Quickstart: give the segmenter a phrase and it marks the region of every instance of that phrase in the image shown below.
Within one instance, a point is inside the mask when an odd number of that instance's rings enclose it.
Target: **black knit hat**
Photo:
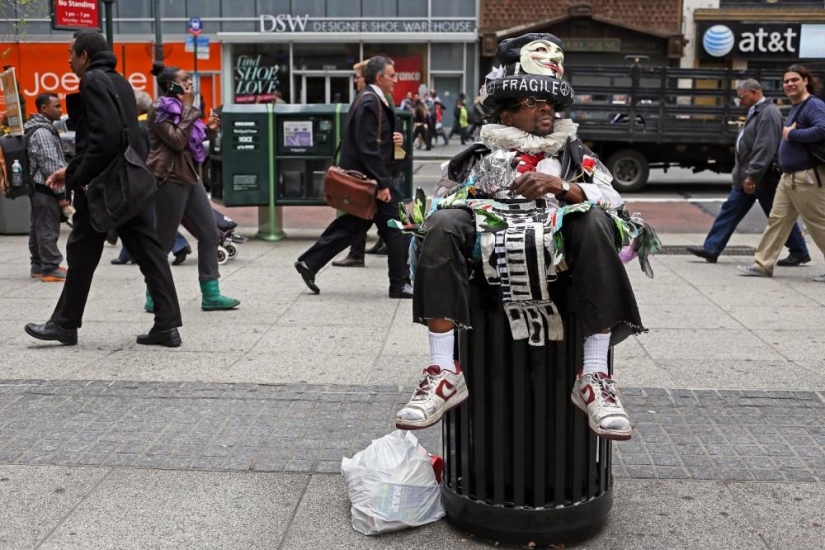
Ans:
[[[500,65],[487,75],[485,84],[481,91],[484,107],[495,112],[521,97],[530,96],[550,102],[557,111],[567,109],[573,103],[574,93],[572,86],[562,79],[563,72],[564,48],[563,42],[557,37],[548,33],[530,33],[517,37],[503,40],[498,47],[496,57]]]

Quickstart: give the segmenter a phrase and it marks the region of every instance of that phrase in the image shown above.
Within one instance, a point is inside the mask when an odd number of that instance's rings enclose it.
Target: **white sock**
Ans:
[[[608,374],[607,358],[610,344],[610,333],[603,334],[599,333],[587,337],[584,343],[584,360],[582,374],[586,374],[601,373]]]
[[[456,370],[453,356],[454,352],[455,332],[453,329],[443,333],[439,333],[429,332],[429,338],[431,354],[431,359],[430,364],[439,366],[443,370],[447,370],[455,374]]]

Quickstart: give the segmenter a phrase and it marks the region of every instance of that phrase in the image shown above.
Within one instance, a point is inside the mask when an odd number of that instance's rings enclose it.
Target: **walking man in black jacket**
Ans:
[[[394,161],[394,146],[403,144],[403,135],[394,131],[396,119],[392,93],[396,79],[393,61],[381,56],[377,56],[370,59],[363,71],[366,86],[358,95],[348,117],[344,138],[341,145],[339,164],[341,168],[356,170],[378,181],[377,199],[378,210],[374,220],[367,220],[348,214],[337,217],[327,228],[316,243],[299,257],[295,265],[310,290],[317,294],[321,291],[315,282],[316,273],[339,253],[360,238],[375,223],[380,236],[387,245],[390,283],[388,297],[396,299],[412,298],[413,290],[409,282],[409,271],[407,265],[408,238],[398,230],[390,228],[387,221],[398,218],[398,204],[403,198],[392,182],[392,169]]]
[[[104,170],[124,150],[123,127],[127,126],[129,142],[142,157],[146,155],[137,122],[137,111],[132,86],[115,70],[117,58],[109,49],[105,38],[97,31],[78,31],[71,45],[69,62],[73,72],[81,78],[79,93],[67,96],[68,113],[76,128],[76,153],[67,168],[59,169],[47,179],[46,184],[56,190],[65,184],[67,191],[73,191],[75,208],[74,225],[66,246],[68,269],[63,292],[50,320],[43,324],[28,323],[24,329],[36,339],[57,341],[65,345],[75,345],[94,273],[101,257],[106,235],[93,230],[90,222],[88,205],[83,187]],[[148,334],[138,336],[137,343],[174,347],[182,345],[177,329],[182,324],[177,296],[166,255],[155,237],[148,207],[137,216],[117,228],[118,235],[131,252],[140,269],[155,300],[155,322]]]

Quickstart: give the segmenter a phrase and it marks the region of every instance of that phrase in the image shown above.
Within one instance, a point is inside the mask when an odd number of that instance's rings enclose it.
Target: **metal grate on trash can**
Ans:
[[[565,340],[540,347],[530,346],[526,340],[513,341],[497,289],[475,283],[471,286],[470,301],[473,330],[458,332],[456,355],[464,372],[470,394],[468,401],[445,416],[443,423],[444,476],[442,486],[442,497],[449,521],[460,529],[489,540],[503,543],[544,545],[575,542],[594,536],[605,523],[612,504],[611,442],[597,437],[590,431],[585,414],[572,404],[570,396],[577,368],[582,363],[583,341],[574,311],[567,308],[567,286],[555,300],[564,316]],[[612,373],[612,348],[609,363]]]

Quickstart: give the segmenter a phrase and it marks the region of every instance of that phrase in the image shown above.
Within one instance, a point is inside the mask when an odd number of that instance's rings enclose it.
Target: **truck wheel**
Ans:
[[[620,192],[632,192],[639,191],[646,185],[649,175],[649,165],[646,157],[637,151],[630,149],[625,149],[612,154],[607,161],[607,166],[613,177],[613,187]]]

